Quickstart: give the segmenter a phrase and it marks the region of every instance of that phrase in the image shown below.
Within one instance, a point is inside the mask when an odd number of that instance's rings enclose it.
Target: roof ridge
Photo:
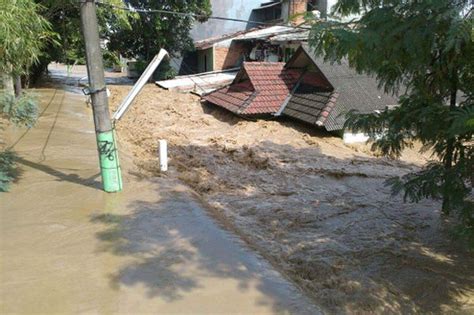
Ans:
[[[244,60],[243,65],[247,65],[251,64],[258,65],[266,64],[273,65],[285,65],[285,62],[281,62],[263,61],[245,61]]]
[[[242,114],[250,105],[257,96],[259,93],[255,88],[252,94],[244,103],[237,112],[237,114]]]
[[[333,91],[326,105],[323,110],[322,109],[319,115],[319,116],[316,121],[316,125],[321,126],[319,127],[324,126],[325,122],[326,122],[329,115],[334,108],[336,104],[339,94],[337,91]]]

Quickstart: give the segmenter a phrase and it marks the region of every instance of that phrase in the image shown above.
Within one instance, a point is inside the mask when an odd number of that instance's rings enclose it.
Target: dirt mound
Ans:
[[[157,147],[159,138],[169,141],[170,169],[166,176],[178,177],[194,189],[250,242],[330,311],[340,313],[417,313],[474,312],[474,262],[473,255],[453,245],[438,212],[438,202],[428,201],[417,204],[404,204],[400,198],[391,196],[384,182],[387,178],[418,169],[427,159],[413,150],[408,150],[400,162],[374,157],[368,146],[345,146],[341,139],[290,121],[246,121],[214,106],[202,104],[197,96],[166,91],[148,84],[123,119],[117,125],[121,143],[134,152],[135,162],[151,175],[158,175]],[[116,106],[125,96],[130,88],[112,86],[112,104]]]

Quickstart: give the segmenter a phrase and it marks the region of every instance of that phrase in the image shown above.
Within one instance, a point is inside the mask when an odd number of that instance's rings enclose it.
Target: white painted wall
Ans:
[[[260,7],[261,3],[267,2],[270,0],[211,0],[212,8],[212,15],[216,16],[249,20],[253,9]],[[245,23],[230,21],[214,20],[210,20],[204,23],[195,22],[196,24],[191,31],[191,37],[196,41],[208,38],[222,35],[244,30],[252,26]]]

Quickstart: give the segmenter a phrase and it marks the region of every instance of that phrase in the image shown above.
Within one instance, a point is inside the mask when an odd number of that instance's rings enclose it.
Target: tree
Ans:
[[[40,7],[32,0],[0,0],[0,72],[2,75],[3,86],[7,93],[13,94],[13,79],[23,74],[27,73],[30,66],[37,61],[41,53],[44,43],[51,35],[49,23],[38,13]]]
[[[108,48],[113,51],[120,51],[125,57],[135,57],[139,56],[143,58],[148,62],[158,53],[162,47],[173,53],[189,50],[193,48],[193,43],[189,35],[191,29],[195,19],[188,15],[174,15],[154,12],[156,13],[138,13],[129,15],[128,20],[131,28],[124,28],[113,22],[107,30],[107,36],[110,40]],[[174,0],[161,0],[153,1],[131,0],[127,1],[129,6],[138,9],[142,9],[163,10],[187,13],[200,16],[200,21],[204,21],[211,13],[211,6],[209,0],[192,0],[188,1]]]
[[[101,38],[108,42],[108,49],[104,51],[104,59],[116,62],[118,53],[128,57],[142,57],[146,65],[163,46],[171,52],[178,52],[192,48],[192,41],[189,37],[189,32],[195,19],[189,16],[148,13],[131,13],[122,9],[126,4],[137,9],[155,9],[170,10],[194,14],[202,16],[202,21],[210,12],[210,0],[202,0],[182,1],[178,0],[166,1],[153,1],[135,0],[131,1],[117,0],[103,0],[98,7],[98,17],[101,30]],[[53,31],[58,34],[57,43],[50,42],[45,47],[39,61],[32,69],[33,76],[32,80],[36,81],[47,68],[48,64],[54,61],[69,64],[85,64],[84,43],[80,32],[79,5],[77,0],[34,0],[44,8],[42,12],[43,17],[48,20]]]
[[[29,67],[38,60],[44,43],[51,34],[48,22],[38,14],[40,7],[31,0],[0,0],[0,72],[2,76],[3,90],[0,94],[0,129],[5,119],[17,125],[23,125],[31,127],[36,118],[37,108],[36,100],[27,95],[19,95],[15,97],[13,89],[13,79],[28,72]],[[10,182],[17,174],[14,160],[15,154],[8,150],[0,152],[0,191],[6,191]]]
[[[424,150],[431,150],[434,159],[419,172],[392,179],[388,182],[395,193],[403,192],[405,200],[417,202],[424,198],[442,199],[442,210],[444,214],[455,213],[459,215],[463,233],[474,240],[474,210],[472,196],[474,165],[474,145],[473,141],[474,123],[474,107],[473,102],[474,80],[473,10],[469,0],[393,1],[374,0],[370,1],[348,0],[339,0],[336,5],[333,14],[353,20],[346,22],[336,21],[316,22],[312,29],[310,40],[317,53],[334,62],[346,57],[355,69],[375,76],[386,91],[400,95],[400,103],[397,108],[378,114],[349,114],[346,127],[356,131],[366,132],[373,143],[373,147],[386,156],[399,157],[404,148],[412,145],[413,141],[421,141]]]
[[[85,64],[85,55],[83,38],[81,34],[80,13],[80,8],[78,0],[34,0],[43,8],[41,11],[42,16],[50,23],[51,29],[57,36],[55,42],[48,42],[44,47],[39,60],[32,69],[32,81],[36,81],[44,72],[51,62],[60,62],[68,65],[77,64]],[[98,9],[98,16],[100,24],[102,28],[102,32],[105,36],[108,25],[114,24],[118,28],[129,28],[126,11],[112,11],[108,8],[103,7]],[[104,3],[116,5],[122,5],[123,0],[105,0]]]

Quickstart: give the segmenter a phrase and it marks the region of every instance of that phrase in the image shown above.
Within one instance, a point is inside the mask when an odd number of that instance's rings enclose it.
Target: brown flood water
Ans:
[[[0,314],[69,314],[73,313],[106,314],[120,313],[129,314],[157,313],[162,314],[317,314],[321,311],[295,287],[238,239],[218,226],[206,213],[202,206],[187,188],[169,178],[144,179],[135,174],[128,152],[121,152],[125,190],[118,194],[106,194],[100,190],[100,180],[91,113],[85,104],[83,96],[61,90],[43,89],[37,91],[44,111],[35,128],[27,132],[23,129],[10,128],[5,135],[8,144],[15,144],[22,174],[9,193],[0,193]]]

